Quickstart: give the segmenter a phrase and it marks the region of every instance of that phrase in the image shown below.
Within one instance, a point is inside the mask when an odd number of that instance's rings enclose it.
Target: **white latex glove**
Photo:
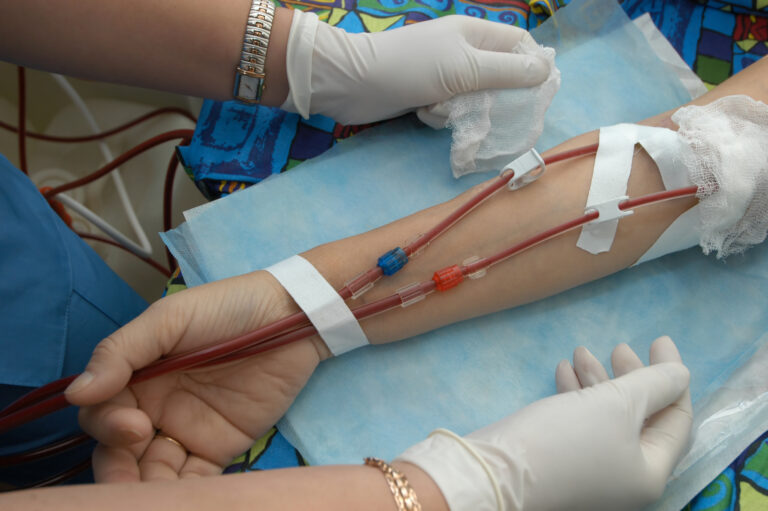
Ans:
[[[574,369],[566,360],[557,367],[557,385],[564,393],[541,400],[502,420],[462,438],[444,430],[437,430],[429,438],[405,451],[397,460],[413,463],[429,474],[441,490],[452,511],[519,510],[631,510],[641,508],[659,497],[673,468],[687,446],[692,420],[688,370],[681,364],[678,352],[669,338],[663,337],[655,341],[651,349],[651,366],[646,368],[628,346],[620,345],[613,353],[615,379],[611,381],[598,361],[583,347],[574,353]]]
[[[529,87],[541,83],[549,73],[549,65],[536,57],[511,53],[522,39],[532,39],[528,32],[519,28],[465,16],[450,16],[406,26],[385,32],[352,34],[318,21],[316,15],[295,10],[288,41],[286,63],[290,92],[282,108],[307,117],[311,114],[324,114],[344,124],[361,124],[398,116],[419,107],[441,102],[458,94],[482,89]]]

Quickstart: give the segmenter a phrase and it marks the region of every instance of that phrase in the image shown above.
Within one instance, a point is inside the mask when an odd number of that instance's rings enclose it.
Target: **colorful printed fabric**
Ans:
[[[682,511],[762,511],[768,508],[768,431],[743,452],[728,468],[701,492]]]
[[[247,451],[238,457],[225,469],[224,473],[234,473],[283,468],[308,465],[299,453],[274,426],[267,434],[262,437]]]
[[[297,115],[266,107],[250,107],[231,102],[205,102],[191,146],[179,148],[187,172],[194,175],[197,184],[207,197],[216,198],[258,182],[272,174],[289,170],[301,162],[320,154],[340,140],[358,132],[368,126],[346,127],[322,116],[314,116],[306,121]],[[709,87],[713,87],[768,53],[768,0],[701,1],[623,0],[621,4],[630,17],[635,18],[647,12],[684,59]],[[527,28],[535,27],[559,8],[567,4],[569,0],[310,0],[304,1],[282,0],[281,5],[315,12],[321,20],[351,32],[376,32],[451,14],[473,16]],[[685,507],[685,511],[748,511],[768,509],[768,431],[747,449],[717,478]],[[248,451],[234,461],[226,472],[235,472],[304,465],[303,458],[274,427]],[[169,293],[183,288],[183,279],[175,277]]]
[[[730,2],[712,1],[701,3],[690,1],[668,2],[661,0],[626,0],[621,4],[632,19],[648,11],[656,24],[684,59],[709,87],[715,86],[768,53],[768,0],[739,0]]]

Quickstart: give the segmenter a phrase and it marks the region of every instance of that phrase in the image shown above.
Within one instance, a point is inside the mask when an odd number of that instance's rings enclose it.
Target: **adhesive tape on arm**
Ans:
[[[622,124],[600,129],[598,150],[596,156],[591,184],[586,205],[587,211],[594,206],[618,197],[625,195],[629,176],[631,171],[634,148],[636,140],[636,125]],[[618,225],[618,219],[584,225],[576,246],[593,254],[609,251],[614,240]]]
[[[682,162],[685,151],[689,150],[674,131],[665,128],[628,124],[621,124],[600,129],[599,146],[595,161],[593,174],[586,206],[587,210],[625,195],[634,157],[635,145],[639,143],[656,163],[666,189],[680,188],[691,184],[686,167]],[[577,246],[591,253],[596,254],[610,250],[617,230],[618,218],[609,216],[607,221],[589,223],[584,226],[577,242]],[[668,235],[663,236],[648,256],[652,258],[692,246],[691,230],[696,223],[696,218],[692,213],[676,223]],[[647,260],[645,254],[640,261]]]
[[[277,279],[305,313],[335,357],[346,352],[369,343],[357,320],[340,296],[311,263],[299,255],[295,255],[265,269]]]

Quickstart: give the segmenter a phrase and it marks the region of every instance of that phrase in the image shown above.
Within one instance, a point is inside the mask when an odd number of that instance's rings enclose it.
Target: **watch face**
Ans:
[[[258,78],[240,74],[238,72],[238,86],[236,95],[237,99],[255,101],[261,100],[260,99],[262,91],[263,78]]]

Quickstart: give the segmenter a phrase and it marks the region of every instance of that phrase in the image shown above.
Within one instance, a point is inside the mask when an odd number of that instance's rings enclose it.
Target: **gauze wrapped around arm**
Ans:
[[[678,136],[692,149],[683,155],[683,162],[693,183],[698,186],[700,225],[700,243],[706,255],[715,251],[719,259],[744,250],[765,240],[768,229],[768,122],[768,106],[745,95],[725,96],[705,106],[689,106],[679,109],[671,118],[679,127]]]

